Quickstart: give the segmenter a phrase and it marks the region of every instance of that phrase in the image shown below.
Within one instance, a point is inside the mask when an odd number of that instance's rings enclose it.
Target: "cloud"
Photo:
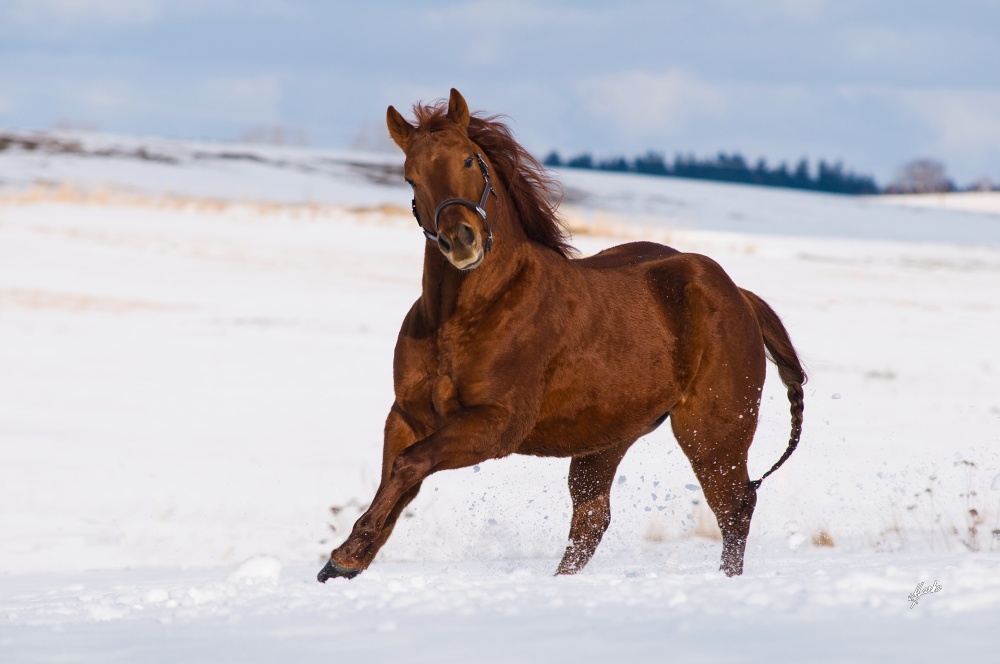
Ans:
[[[160,15],[160,7],[157,0],[13,0],[0,9],[0,15],[10,22],[23,25],[62,26],[85,23],[124,26],[144,25],[152,22]]]
[[[127,109],[135,105],[136,93],[130,85],[122,81],[105,79],[89,82],[85,85],[75,85],[75,97],[83,107],[91,111],[100,112]]]
[[[723,11],[730,15],[735,15],[756,20],[790,19],[802,23],[816,23],[828,13],[830,9],[828,0],[757,0],[752,3],[748,3],[744,0],[709,0],[702,4],[716,11]]]
[[[921,117],[934,128],[942,147],[960,149],[983,146],[1000,147],[1000,91],[953,91],[931,90],[904,95],[911,112]]]
[[[923,26],[916,28],[891,27],[875,25],[861,25],[838,31],[836,35],[838,49],[849,62],[858,67],[887,67],[904,71],[931,57],[940,61],[940,57],[930,45],[939,44],[944,40],[943,30],[930,26]]]
[[[161,9],[164,14],[188,19],[211,17],[267,18],[281,20],[308,20],[317,18],[314,9],[300,3],[283,0],[169,0],[165,2],[163,2]]]
[[[278,106],[281,99],[281,86],[276,76],[265,74],[264,75],[235,77],[214,77],[202,80],[198,85],[195,95],[198,105],[209,116],[244,122],[276,122],[280,117]]]
[[[928,148],[948,160],[958,161],[972,168],[995,170],[1000,163],[1000,91],[986,90],[929,89],[903,92],[898,95],[899,102],[909,114],[921,120],[928,130]],[[976,177],[970,172],[969,177]]]
[[[602,26],[602,18],[614,16],[608,12],[570,6],[547,6],[543,3],[530,0],[507,0],[501,3],[487,0],[473,0],[469,2],[424,8],[414,4],[412,20],[416,22],[420,31],[446,48],[452,57],[466,65],[485,67],[497,67],[517,61],[524,52],[538,53],[540,42],[574,31],[580,34]]]
[[[230,137],[235,129],[246,125],[283,122],[280,107],[283,91],[279,77],[269,73],[242,76],[232,75],[170,76],[168,72],[141,69],[137,71],[114,71],[110,64],[104,64],[105,74],[98,76],[81,76],[67,65],[61,67],[62,58],[44,75],[37,75],[28,81],[0,76],[0,88],[14,91],[10,98],[24,114],[33,108],[32,123],[37,126],[59,121],[87,122],[113,128],[117,126],[150,127],[141,131],[156,131],[156,125],[168,128],[210,126]],[[0,111],[7,112],[0,103]]]
[[[727,105],[725,95],[721,89],[677,68],[672,68],[664,72],[656,73],[639,71],[606,75],[587,79],[578,87],[578,93],[584,98],[591,113],[600,118],[612,121],[624,135],[639,136],[654,132],[670,135],[682,132],[690,120],[703,115],[719,116],[724,113]]]
[[[596,16],[597,12],[570,6],[552,7],[528,0],[509,0],[504,3],[481,0],[472,1],[439,8],[429,8],[421,12],[425,26],[438,29],[466,29],[476,26],[481,26],[495,32],[556,27],[557,26],[578,25],[588,17]],[[463,48],[471,45],[458,42]],[[482,38],[483,34],[477,34],[476,39]]]
[[[780,0],[779,7],[787,14],[801,21],[812,23],[816,22],[823,16],[825,8],[825,4],[823,0]]]

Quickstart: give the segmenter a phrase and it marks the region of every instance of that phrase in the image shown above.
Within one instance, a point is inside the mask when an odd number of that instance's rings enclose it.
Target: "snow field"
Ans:
[[[0,661],[312,661],[356,652],[373,661],[595,661],[612,655],[643,662],[683,656],[724,661],[926,661],[987,654],[1000,610],[1000,543],[990,532],[1000,525],[1000,242],[929,242],[932,232],[913,227],[921,242],[907,241],[894,208],[876,239],[745,233],[686,218],[580,206],[567,209],[585,254],[627,239],[651,239],[715,257],[739,284],[764,297],[781,314],[809,370],[803,443],[785,466],[762,485],[743,578],[727,580],[717,572],[720,543],[693,533],[711,531],[694,476],[665,426],[636,445],[621,466],[613,494],[613,523],[589,568],[573,579],[551,578],[569,526],[566,461],[516,457],[432,477],[371,569],[351,582],[314,583],[315,572],[374,492],[379,470],[382,422],[391,400],[391,354],[400,320],[418,293],[423,241],[411,218],[381,205],[409,200],[391,187],[357,204],[270,205],[212,202],[191,195],[104,197],[6,194],[0,206]],[[750,466],[759,477],[780,455],[788,436],[788,401],[771,371]],[[751,193],[753,215],[784,219],[789,199],[780,192]],[[795,214],[829,215],[827,197],[795,198]],[[628,199],[613,179],[588,183],[600,200]],[[998,219],[950,212],[964,234]],[[716,220],[698,197],[682,187],[666,193]],[[906,595],[936,580],[944,588],[911,608]],[[973,554],[969,507],[980,515]],[[833,540],[833,548],[811,543],[821,530]],[[718,186],[718,198],[745,194]],[[275,193],[260,180],[261,200]]]

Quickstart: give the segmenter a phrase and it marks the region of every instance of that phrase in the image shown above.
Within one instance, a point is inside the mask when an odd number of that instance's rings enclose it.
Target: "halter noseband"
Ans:
[[[475,156],[485,183],[482,195],[478,204],[466,199],[450,198],[441,202],[436,206],[434,214],[434,233],[430,232],[423,227],[417,208],[415,197],[411,202],[411,210],[417,222],[427,239],[439,243],[439,216],[446,207],[453,205],[460,205],[474,211],[483,221],[487,234],[484,244],[484,254],[490,251],[493,239],[492,231],[488,222],[485,207],[490,194],[497,195],[492,186],[488,168],[482,156],[477,152]]]

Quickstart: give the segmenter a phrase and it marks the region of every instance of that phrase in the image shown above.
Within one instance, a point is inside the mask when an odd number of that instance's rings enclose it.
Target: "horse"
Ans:
[[[804,372],[784,325],[771,307],[756,295],[738,287],[713,259],[646,241],[615,246],[588,258],[576,258],[565,226],[557,217],[556,181],[515,139],[502,117],[471,113],[463,95],[453,88],[447,102],[414,105],[415,126],[391,106],[386,110],[389,135],[405,155],[404,174],[413,191],[412,210],[425,237],[421,294],[403,319],[393,358],[394,400],[385,423],[380,484],[371,503],[316,578],[353,577],[369,567],[403,511],[431,473],[466,467],[513,454],[570,457],[568,486],[573,508],[567,546],[555,574],[575,574],[590,561],[611,520],[610,491],[617,467],[631,445],[669,419],[676,440],[692,466],[723,535],[720,569],[728,576],[742,575],[746,545],[760,483],[790,458],[802,432]],[[746,461],[758,420],[767,360],[774,362],[789,397],[792,427],[785,453],[763,477],[751,482]]]

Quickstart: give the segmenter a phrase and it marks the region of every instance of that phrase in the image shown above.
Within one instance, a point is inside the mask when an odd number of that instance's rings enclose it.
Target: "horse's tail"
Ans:
[[[758,488],[764,479],[777,470],[793,453],[799,442],[802,429],[804,402],[803,386],[807,380],[807,376],[801,364],[787,332],[779,317],[769,305],[757,295],[744,289],[740,289],[745,298],[751,306],[760,328],[767,356],[777,367],[780,378],[787,389],[791,415],[791,432],[787,448],[778,461],[760,479],[750,482],[754,489]]]

